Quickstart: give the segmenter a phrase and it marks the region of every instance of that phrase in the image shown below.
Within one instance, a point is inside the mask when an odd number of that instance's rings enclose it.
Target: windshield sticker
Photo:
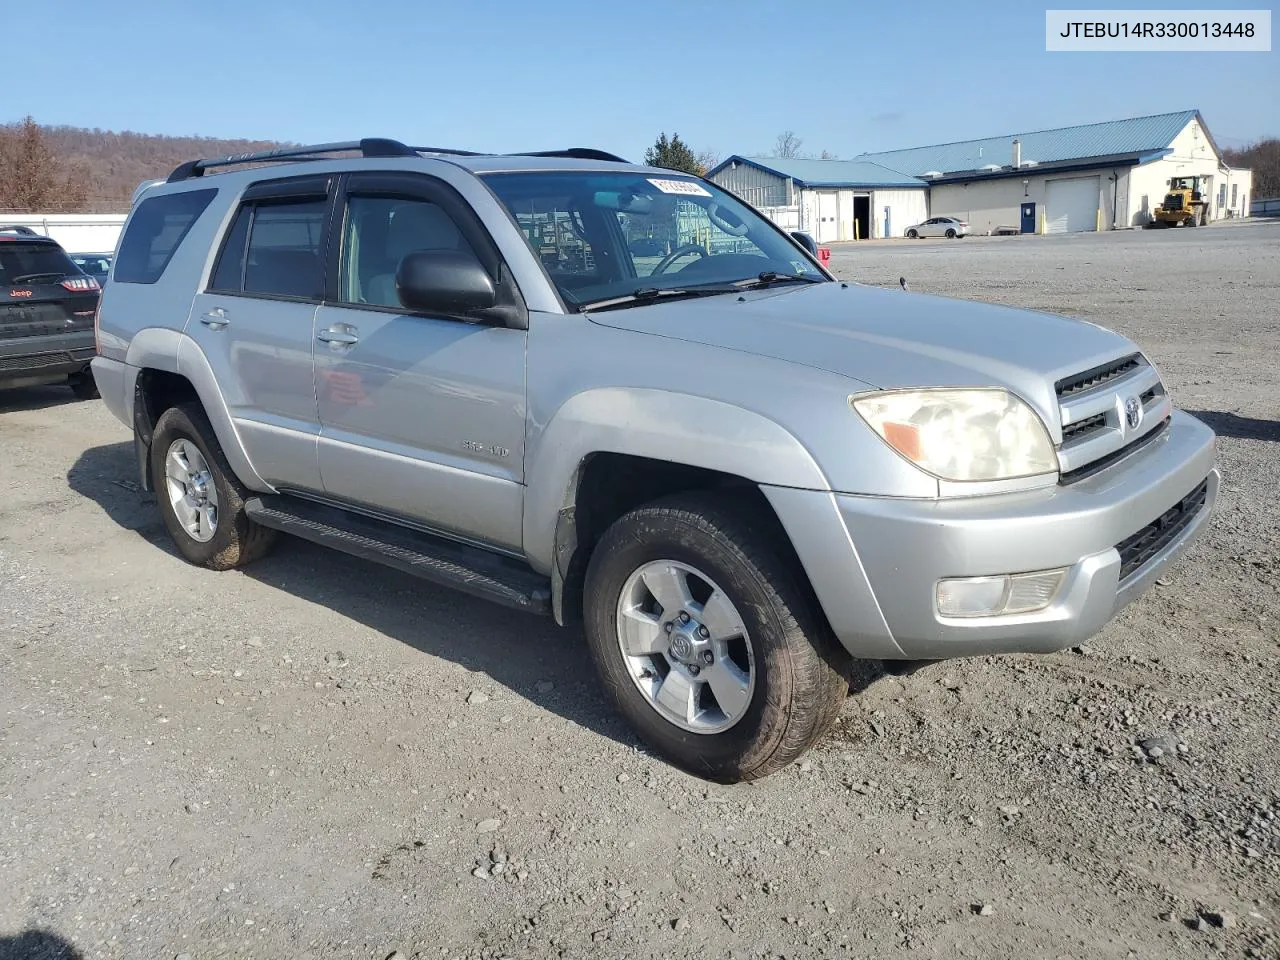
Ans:
[[[690,181],[649,178],[648,182],[664,193],[668,194],[710,197],[710,192],[696,182]]]

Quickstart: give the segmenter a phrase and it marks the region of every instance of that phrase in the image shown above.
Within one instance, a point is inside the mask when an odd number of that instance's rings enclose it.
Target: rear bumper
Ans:
[[[93,330],[63,334],[0,340],[0,384],[52,382],[83,371],[96,353]]]
[[[1216,499],[1220,477],[1214,466],[1213,431],[1188,414],[1175,412],[1169,429],[1147,448],[1086,481],[1021,494],[928,501],[787,491],[775,500],[773,489],[765,489],[793,541],[837,636],[856,657],[932,659],[1011,652],[1046,652],[1078,644],[1100,630],[1119,610],[1142,594],[1203,533]],[[935,594],[939,579],[998,575],[1065,568],[1065,581],[1049,607],[1031,614],[950,619],[937,613]],[[1121,580],[1121,546],[1180,503],[1205,482],[1204,503]],[[831,526],[826,532],[817,526],[824,513]],[[802,498],[815,498],[806,508]]]
[[[92,372],[103,403],[114,416],[127,426],[133,427],[132,396],[137,375],[137,368],[125,363],[99,355],[92,360]]]

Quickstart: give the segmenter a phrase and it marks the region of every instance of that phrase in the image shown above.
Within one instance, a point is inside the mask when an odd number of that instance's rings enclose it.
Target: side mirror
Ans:
[[[460,314],[496,306],[497,292],[494,282],[478,259],[470,251],[450,250],[413,251],[401,260],[396,273],[396,288],[402,305],[415,311]]]
[[[815,258],[818,256],[818,247],[816,242],[811,235],[803,232],[791,232],[791,236]]]

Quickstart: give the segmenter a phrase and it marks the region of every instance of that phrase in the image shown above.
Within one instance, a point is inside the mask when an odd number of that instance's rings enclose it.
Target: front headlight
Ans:
[[[913,391],[889,391],[851,399],[854,410],[897,452],[927,472],[947,481],[991,481],[1046,474],[1059,469],[1056,453],[1043,422],[1025,402],[1003,389],[929,389]]]

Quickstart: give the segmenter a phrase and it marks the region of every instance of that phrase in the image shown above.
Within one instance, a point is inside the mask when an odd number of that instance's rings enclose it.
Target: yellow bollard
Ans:
[[[854,237],[855,241],[859,241],[861,239],[860,234],[860,222],[855,219],[854,224]]]
[[[1046,217],[1042,210],[1039,219],[1039,223],[1037,233],[1040,235],[1045,235],[1046,231]]]
[[[1096,220],[1096,232],[1102,232],[1103,228],[1103,222],[1101,209],[1099,208],[1096,212],[1097,215]]]

